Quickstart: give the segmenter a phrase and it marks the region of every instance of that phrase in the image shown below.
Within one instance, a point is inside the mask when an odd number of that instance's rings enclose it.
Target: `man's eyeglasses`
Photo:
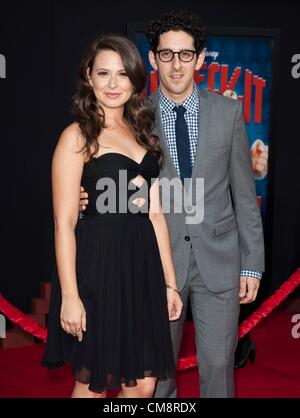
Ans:
[[[157,49],[156,54],[158,54],[159,58],[162,62],[169,62],[173,60],[175,54],[177,54],[180,60],[184,62],[188,62],[192,61],[196,52],[197,51],[193,50],[184,49],[178,52],[173,52],[172,50],[168,49],[161,49],[163,50],[158,50]]]

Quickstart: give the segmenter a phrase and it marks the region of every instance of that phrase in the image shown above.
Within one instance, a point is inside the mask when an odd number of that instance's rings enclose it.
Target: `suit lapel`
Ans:
[[[198,138],[195,157],[194,160],[194,164],[192,172],[192,178],[195,178],[198,170],[201,169],[201,162],[205,160],[205,155],[210,139],[211,125],[210,127],[211,119],[211,106],[209,98],[208,100],[208,95],[206,91],[198,88],[197,90],[198,94],[199,104],[198,127]]]

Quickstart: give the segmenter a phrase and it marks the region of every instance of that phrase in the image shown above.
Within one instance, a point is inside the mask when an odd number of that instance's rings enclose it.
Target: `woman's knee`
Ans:
[[[147,378],[139,380],[138,379],[137,385],[134,387],[130,388],[123,385],[122,388],[122,392],[125,398],[126,397],[151,398],[153,396],[155,389],[156,383],[156,379],[154,378]]]
[[[141,386],[140,391],[141,389],[141,397],[146,398],[150,398],[153,396],[155,389],[156,384],[156,380],[154,379],[149,380],[144,382],[143,383]]]
[[[86,384],[76,381],[73,390],[71,397],[74,398],[105,398],[106,396],[106,390],[100,393],[92,391],[89,388],[89,384]]]

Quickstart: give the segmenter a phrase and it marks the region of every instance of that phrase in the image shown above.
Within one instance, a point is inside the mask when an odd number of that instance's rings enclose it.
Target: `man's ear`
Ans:
[[[148,55],[149,61],[152,67],[155,71],[158,71],[158,67],[156,61],[154,52],[151,50],[150,50]]]
[[[202,66],[204,62],[205,58],[205,54],[204,49],[199,55],[196,62],[195,69],[195,70],[199,71]]]

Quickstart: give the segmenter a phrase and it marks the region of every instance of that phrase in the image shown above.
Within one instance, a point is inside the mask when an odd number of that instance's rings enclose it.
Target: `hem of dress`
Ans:
[[[133,377],[122,378],[128,380],[133,383],[126,382],[106,384],[105,386],[101,387],[96,386],[88,381],[84,381],[83,379],[79,379],[76,375],[77,370],[73,368],[72,374],[76,381],[83,384],[89,384],[89,390],[96,393],[102,393],[108,389],[122,389],[122,383],[127,387],[136,387],[137,385],[136,380],[144,379],[148,377],[152,377],[161,380],[174,379],[176,376],[176,371],[156,372],[151,373],[151,374],[144,372],[144,375],[140,375]],[[48,361],[43,359],[41,365],[51,370],[63,367],[66,363],[72,367],[72,362],[67,360],[53,361]]]

